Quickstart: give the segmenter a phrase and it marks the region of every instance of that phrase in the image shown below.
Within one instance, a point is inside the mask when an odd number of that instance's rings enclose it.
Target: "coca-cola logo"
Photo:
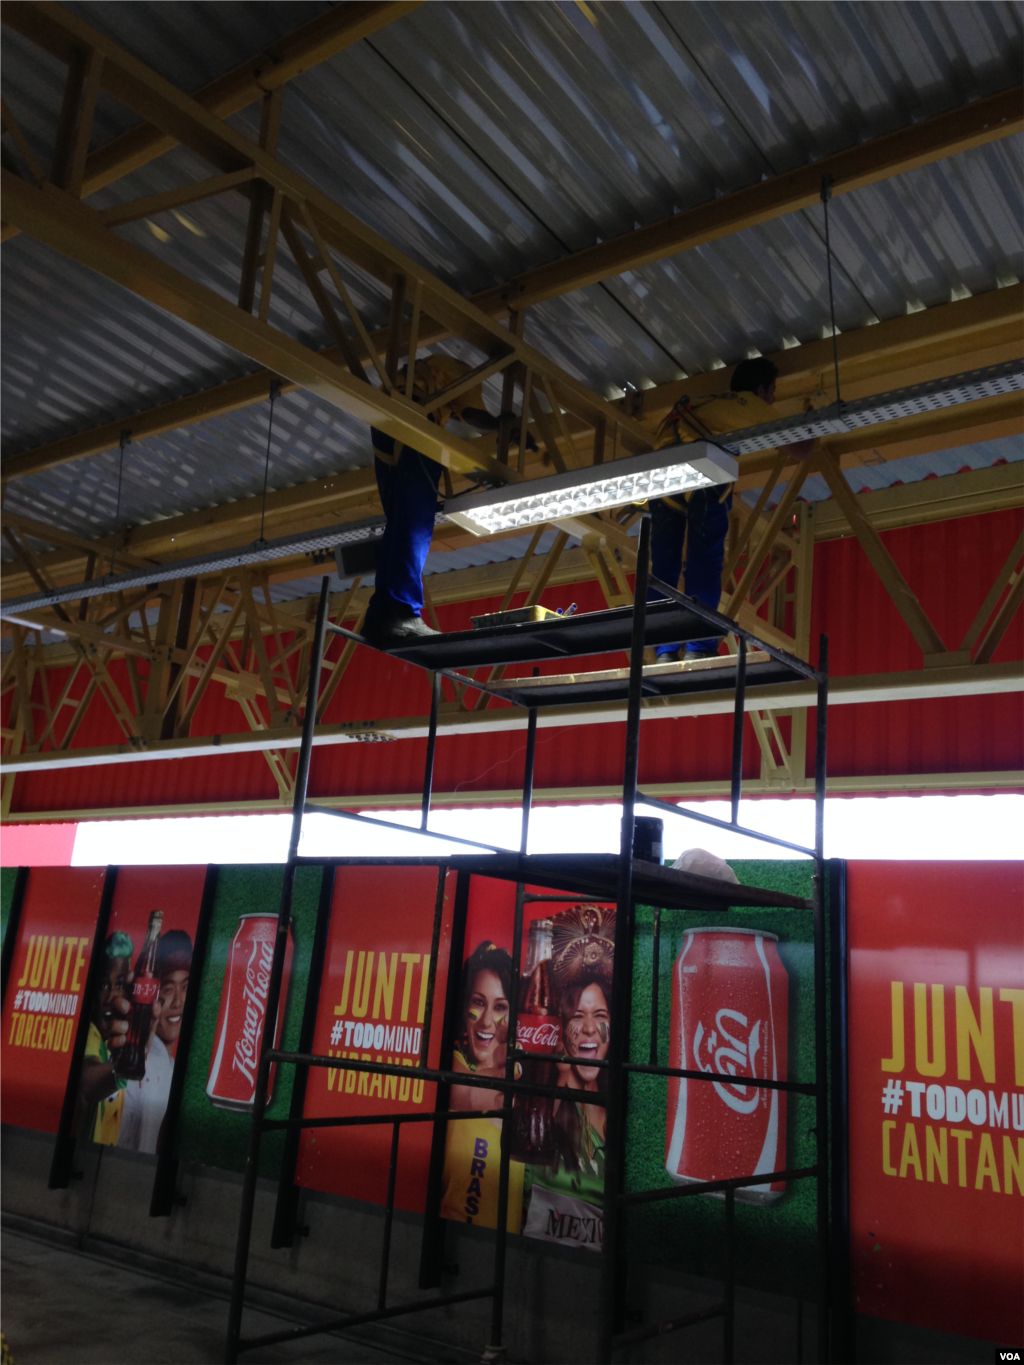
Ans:
[[[234,1043],[232,1066],[242,1074],[250,1085],[254,1084],[255,1071],[259,1058],[259,1048],[264,1025],[273,956],[273,943],[266,941],[252,941],[250,957],[245,969],[245,985],[242,992],[245,1008],[241,1033]]]
[[[694,1032],[693,1047],[694,1060],[698,1070],[737,1080],[713,1081],[714,1090],[730,1109],[741,1114],[752,1114],[761,1099],[761,1090],[742,1083],[742,1077],[757,1078],[756,1062],[760,1056],[763,1060],[761,1066],[762,1076],[767,1075],[767,1058],[764,1051],[767,1022],[757,1019],[749,1024],[747,1015],[724,1007],[715,1015],[715,1026],[709,1033],[699,1021]]]
[[[520,1048],[530,1051],[556,1051],[560,1043],[560,1025],[558,1021],[548,1018],[529,1018],[520,1019],[517,1024],[517,1040]]]
[[[156,1000],[159,994],[159,981],[155,978],[140,978],[134,982],[132,992],[132,1000],[134,1005],[151,1006]]]

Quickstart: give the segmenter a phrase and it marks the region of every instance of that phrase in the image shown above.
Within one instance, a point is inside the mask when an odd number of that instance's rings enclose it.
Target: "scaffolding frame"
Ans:
[[[524,904],[533,899],[574,900],[584,896],[617,904],[608,1057],[592,1063],[604,1069],[608,1084],[587,1101],[606,1110],[603,1217],[601,1360],[644,1340],[714,1318],[723,1320],[723,1361],[734,1357],[736,1191],[749,1186],[816,1179],[818,1359],[830,1360],[829,1102],[824,832],[828,689],[828,640],[822,634],[817,668],[757,638],[748,630],[649,574],[650,516],[641,518],[633,607],[600,614],[631,617],[621,847],[616,856],[526,855],[533,791],[538,706],[544,703],[541,687],[535,700],[512,699],[528,711],[519,853],[428,831],[441,679],[508,698],[457,668],[418,661],[414,647],[394,652],[432,674],[431,707],[419,830],[315,804],[307,799],[325,637],[327,631],[364,644],[363,638],[328,621],[329,576],[322,579],[307,681],[305,712],[266,1012],[268,1022],[277,1018],[296,875],[299,866],[437,864],[438,878],[420,1056],[417,1067],[318,1055],[311,1048],[334,876],[322,884],[310,978],[315,998],[307,1001],[302,1050],[276,1049],[272,1022],[264,1027],[244,1173],[225,1355],[230,1365],[246,1350],[486,1298],[493,1300],[485,1362],[502,1360],[512,1106],[516,1094],[576,1098],[580,1091],[515,1079],[515,1062],[533,1056],[516,1048]],[[709,1073],[658,1065],[658,983],[661,906],[718,912],[732,905],[812,909],[815,1075],[813,1083],[743,1077],[744,1085],[810,1096],[815,1100],[815,1161],[811,1166],[652,1190],[625,1191],[628,1084],[632,1075],[711,1082]],[[392,1134],[376,1308],[250,1338],[242,1337],[242,1325],[262,1135],[280,1129],[287,1134],[271,1246],[290,1246],[295,1229],[294,1161],[300,1129],[390,1125]],[[730,821],[645,796],[637,787],[649,590],[683,608],[703,630],[734,634],[737,642]],[[483,1117],[502,1119],[497,1211],[492,1283],[460,1293],[435,1295],[388,1307],[387,1299],[396,1176],[402,1125],[431,1122],[433,1131],[420,1266],[420,1289],[441,1285],[445,1221],[439,1213],[447,1123]],[[751,646],[768,654],[786,676],[812,680],[817,690],[814,847],[805,847],[739,825],[748,651]],[[625,1221],[629,1208],[702,1194],[724,1195],[725,1257],[722,1300],[698,1311],[625,1330],[627,1281]],[[514,881],[513,966],[505,1077],[478,1077],[451,1069],[470,884],[473,874]],[[632,855],[638,804],[779,846],[813,859],[812,897],[807,899],[725,883],[640,863]],[[302,1112],[310,1067],[389,1075],[438,1084],[434,1112],[308,1117]],[[414,858],[306,858],[299,855],[303,818],[309,813],[322,813],[440,839],[477,852]],[[656,906],[652,938],[654,979],[649,1057],[646,1063],[629,1061],[636,904]],[[449,869],[457,873],[438,1067],[428,1066],[446,881]],[[298,1068],[290,1115],[281,1119],[265,1118],[270,1068],[289,1064]],[[501,1108],[454,1112],[448,1105],[451,1084],[502,1092]],[[530,883],[570,894],[538,896],[525,891]]]

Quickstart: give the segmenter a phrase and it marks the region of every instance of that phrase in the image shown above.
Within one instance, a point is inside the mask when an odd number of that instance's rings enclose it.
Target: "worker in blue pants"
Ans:
[[[651,557],[653,574],[674,588],[683,570],[684,546],[686,558],[683,592],[718,611],[721,596],[724,550],[733,495],[732,485],[704,488],[687,495],[657,500],[651,503],[652,524]],[[671,412],[658,433],[658,446],[688,442],[777,420],[780,414],[773,408],[778,368],[763,356],[742,361],[734,370],[728,394],[716,395],[691,405],[685,398]],[[689,640],[684,648],[671,642],[657,647],[658,662],[697,660],[718,655],[718,639]],[[794,460],[803,461],[811,455],[815,442],[808,440],[777,448]],[[664,600],[660,590],[652,586],[648,592],[648,601]]]
[[[380,545],[374,588],[361,633],[368,642],[381,649],[437,634],[420,617],[424,602],[422,575],[434,531],[442,464],[375,428],[371,428],[376,481],[386,521]],[[452,417],[483,432],[496,431],[500,422],[486,410],[480,384],[439,403],[432,401],[469,374],[470,366],[442,353],[414,362],[412,397],[429,410],[428,419],[443,428]],[[537,449],[533,437],[527,437],[527,449]],[[518,427],[511,434],[512,440],[518,440]]]
[[[697,490],[685,501],[681,498],[655,500],[651,506],[652,519],[651,562],[653,575],[671,586],[676,586],[683,570],[684,543],[687,548],[683,592],[715,610],[719,607],[725,543],[733,495],[729,484],[724,490],[718,486]],[[717,655],[717,638],[687,642],[685,660]],[[657,648],[658,662],[668,662],[668,656],[684,658],[679,644],[666,644]],[[652,587],[648,593],[648,601],[664,598],[659,589]]]

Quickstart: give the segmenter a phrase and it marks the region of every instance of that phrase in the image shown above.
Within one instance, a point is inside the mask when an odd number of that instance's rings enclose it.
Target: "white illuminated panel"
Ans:
[[[738,476],[736,462],[728,455],[704,442],[693,442],[618,460],[610,464],[595,466],[485,492],[463,495],[445,503],[445,516],[475,534],[486,535],[547,523],[556,523],[635,502],[687,493],[697,489],[730,482]]]

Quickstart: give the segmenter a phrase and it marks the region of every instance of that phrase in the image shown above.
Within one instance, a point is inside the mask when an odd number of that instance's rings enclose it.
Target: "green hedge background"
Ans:
[[[284,872],[280,865],[261,866],[222,866],[219,872],[197,1014],[182,1103],[180,1158],[234,1172],[244,1169],[250,1126],[249,1115],[214,1107],[205,1092],[213,1049],[220,1001],[230,945],[242,914],[261,912],[277,915]],[[292,906],[294,945],[289,995],[286,1004],[282,1046],[297,1050],[311,962],[311,953],[323,868],[307,866],[298,868]],[[277,1067],[274,1078],[272,1100],[267,1112],[269,1117],[287,1117],[295,1075],[295,1067]],[[261,1174],[276,1178],[282,1157],[284,1134],[280,1131],[264,1135],[261,1150]]]

